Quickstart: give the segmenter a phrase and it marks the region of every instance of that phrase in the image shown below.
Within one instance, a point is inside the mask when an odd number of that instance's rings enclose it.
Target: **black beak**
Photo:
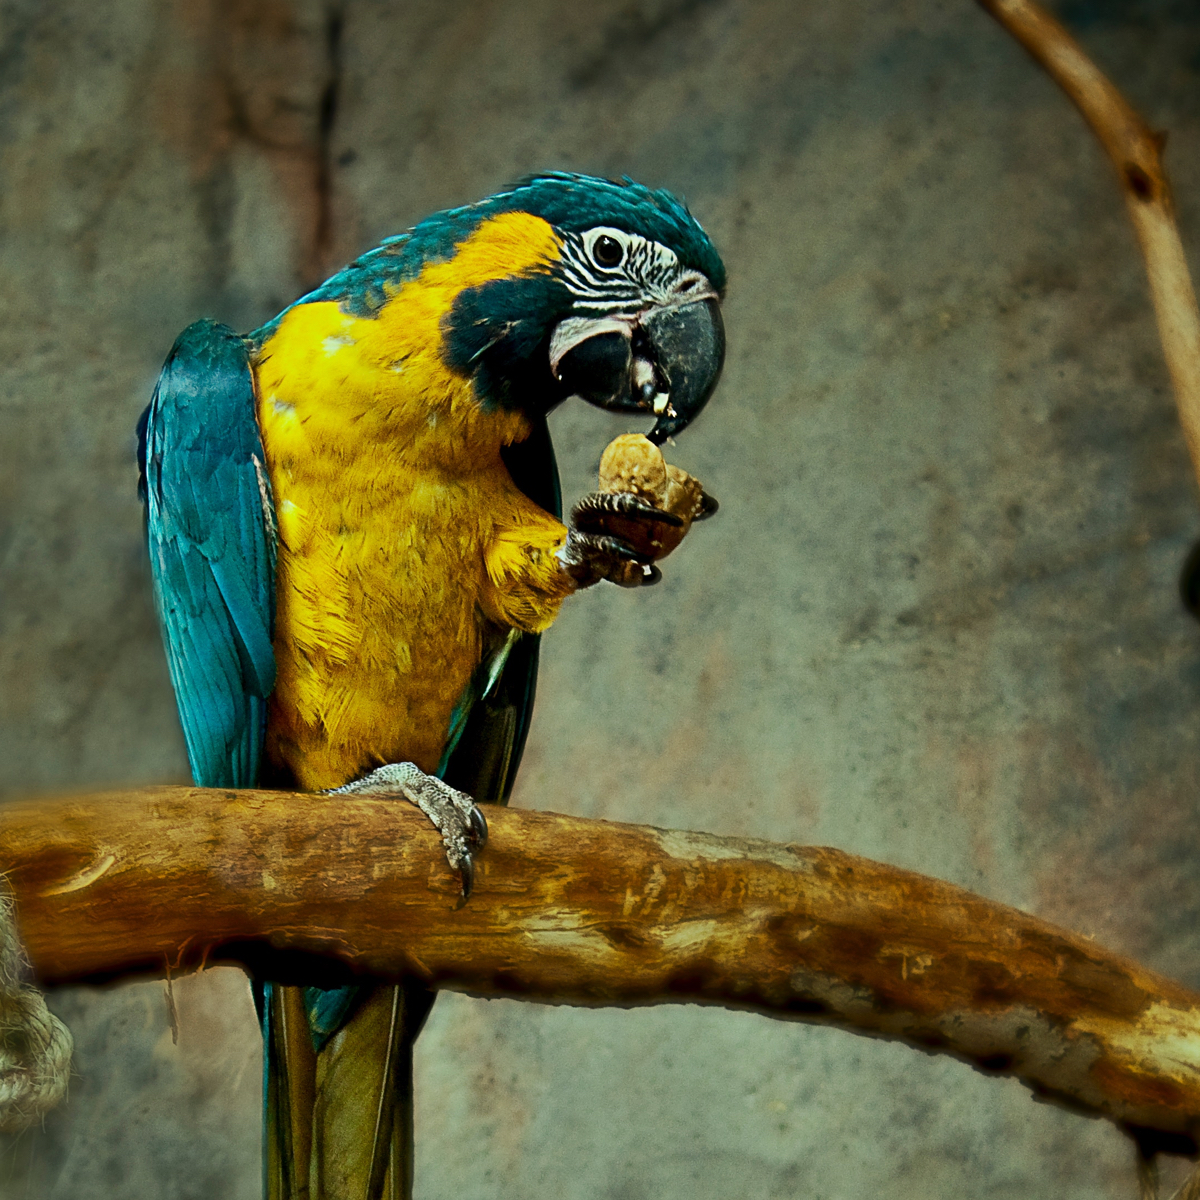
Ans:
[[[713,298],[682,306],[653,310],[629,331],[608,328],[576,343],[556,365],[556,374],[570,395],[575,393],[594,405],[610,410],[654,413],[658,418],[648,437],[657,444],[682,431],[704,407],[716,386],[724,362],[725,338],[719,303]]]
[[[657,445],[683,430],[703,408],[716,387],[723,365],[725,353],[724,327],[717,300],[707,300],[683,307],[650,314],[645,323],[656,369],[663,377],[664,388],[656,396],[666,395],[666,403],[659,412],[661,401],[653,407],[659,418],[648,437]]]

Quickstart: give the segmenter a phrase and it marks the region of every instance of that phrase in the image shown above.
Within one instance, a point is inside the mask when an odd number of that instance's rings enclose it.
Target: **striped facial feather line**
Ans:
[[[562,255],[557,270],[574,298],[573,311],[635,317],[649,306],[677,302],[689,282],[695,285],[706,283],[698,273],[684,270],[676,254],[663,245],[621,230],[600,227],[581,233],[568,232],[563,235]],[[597,244],[606,239],[603,249],[612,254],[614,241],[620,248],[620,260],[609,267],[598,260]]]

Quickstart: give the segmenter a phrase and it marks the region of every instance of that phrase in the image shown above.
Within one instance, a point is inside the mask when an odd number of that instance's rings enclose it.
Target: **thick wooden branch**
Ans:
[[[436,834],[418,811],[402,801],[176,787],[0,806],[0,857],[17,898],[21,930],[36,971],[48,983],[141,971],[184,970],[221,957],[254,964],[288,969],[287,954],[304,953],[382,977],[414,974],[435,987],[552,1003],[610,1006],[699,1001],[836,1026],[956,1055],[992,1072],[1016,1075],[1037,1091],[1118,1121],[1191,1139],[1200,1131],[1200,996],[1078,936],[945,883],[833,850],[676,832],[517,810],[491,809],[492,840],[479,861],[475,894],[462,908]]]
[[[1196,475],[1200,482],[1200,314],[1175,218],[1169,183],[1161,160],[1166,136],[1154,132],[1089,58],[1067,30],[1033,0],[978,0],[1025,48],[1067,93],[1096,135],[1114,165],[1146,265],[1160,335],[1185,436]]]

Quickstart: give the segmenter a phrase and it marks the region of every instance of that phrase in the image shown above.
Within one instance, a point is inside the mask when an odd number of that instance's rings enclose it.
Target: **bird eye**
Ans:
[[[592,256],[597,264],[604,268],[613,268],[619,266],[623,258],[624,248],[616,238],[606,234],[597,238],[592,247]]]

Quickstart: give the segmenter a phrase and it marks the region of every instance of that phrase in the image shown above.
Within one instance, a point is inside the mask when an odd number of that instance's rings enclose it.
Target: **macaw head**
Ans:
[[[446,340],[457,366],[472,366],[480,395],[498,402],[526,402],[535,395],[545,409],[574,394],[604,409],[652,413],[656,419],[648,437],[659,443],[684,429],[703,408],[715,388],[723,364],[725,344],[720,302],[725,283],[725,269],[709,238],[684,206],[667,191],[654,191],[628,180],[618,183],[587,176],[554,173],[531,178],[480,205],[492,220],[506,213],[526,213],[550,224],[558,251],[537,269],[468,289],[458,297],[447,323]]]
[[[403,234],[388,239],[299,303],[328,299],[361,316],[377,315],[407,282],[437,287],[446,298],[440,323],[443,360],[456,374],[469,376],[483,405],[543,413],[574,394],[604,409],[650,413],[656,419],[649,436],[658,443],[683,430],[702,409],[715,388],[725,356],[720,304],[726,278],[723,263],[702,228],[676,197],[635,184],[559,172],[531,177],[478,203],[438,213]]]

